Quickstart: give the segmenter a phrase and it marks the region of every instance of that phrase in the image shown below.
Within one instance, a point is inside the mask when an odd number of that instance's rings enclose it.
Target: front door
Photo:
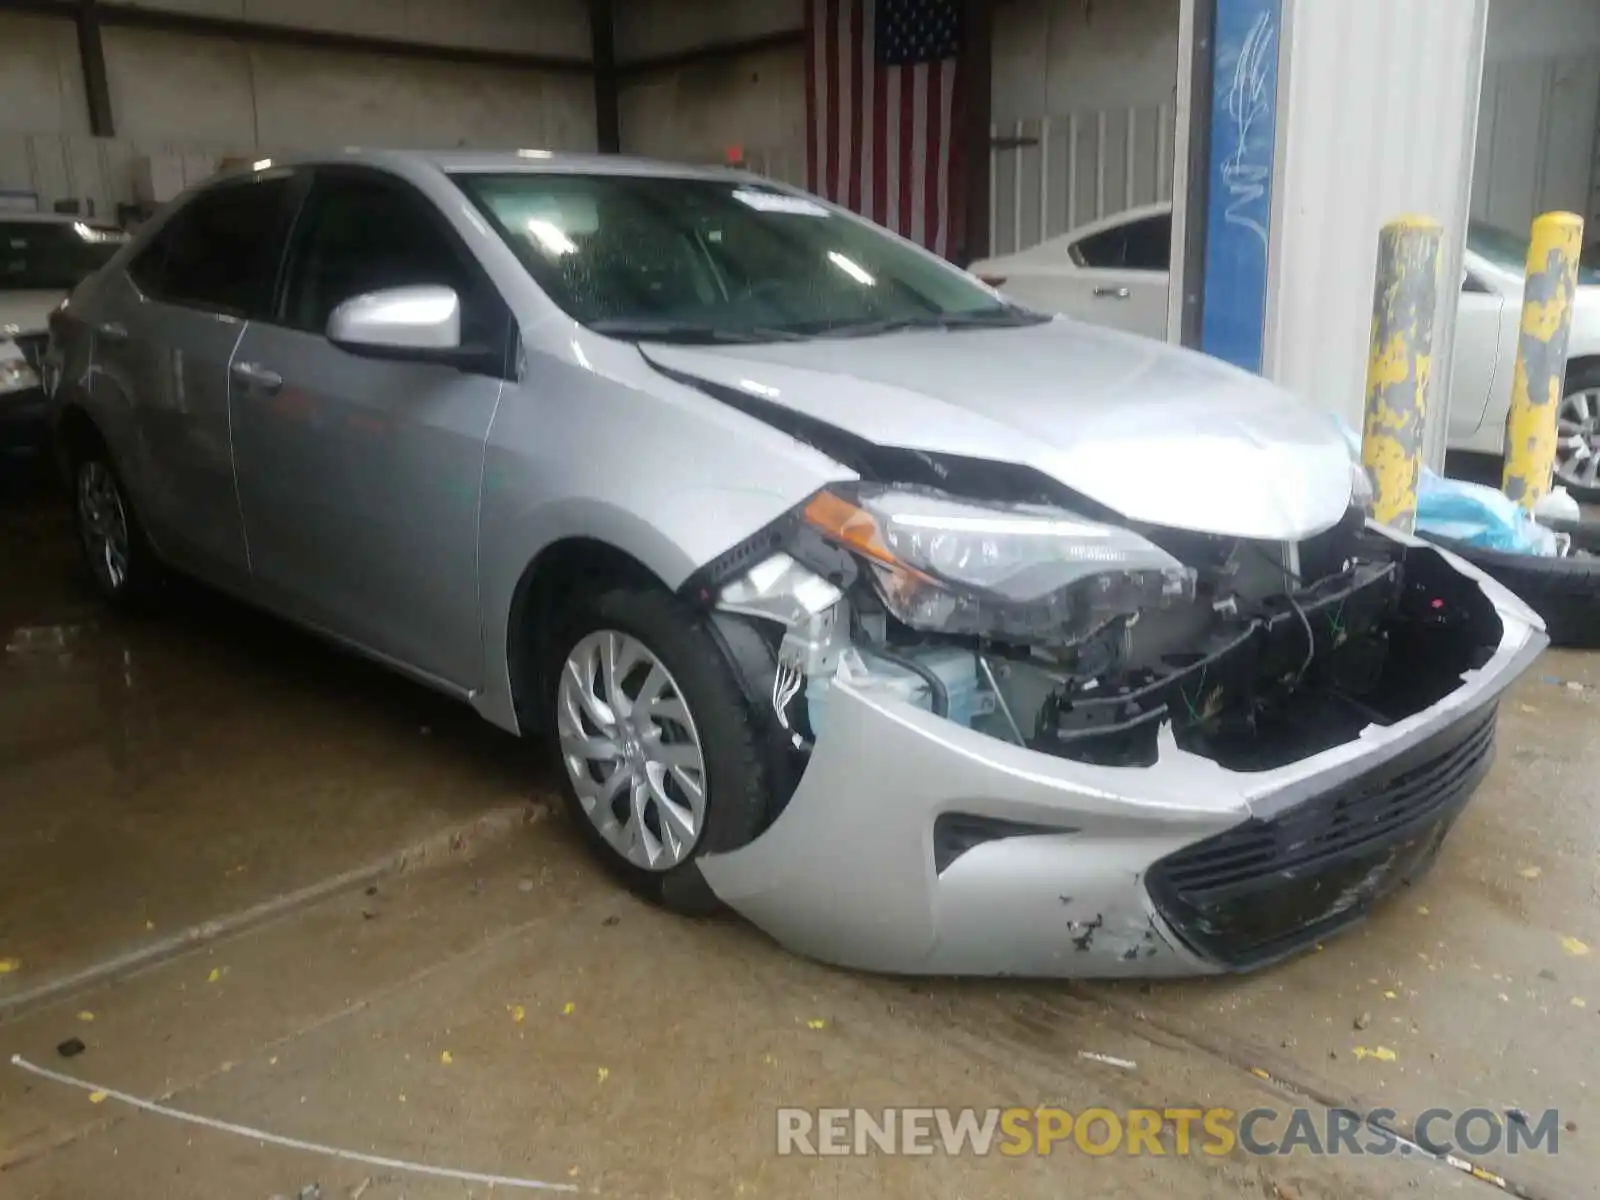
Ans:
[[[508,344],[511,313],[440,212],[409,184],[383,172],[342,168],[318,172],[291,239],[283,284],[271,320],[250,323],[233,358],[231,401],[240,493],[257,588],[286,610],[446,685],[469,690],[481,682],[481,636],[477,594],[477,530],[485,441],[505,379],[435,362],[394,360],[350,353],[329,342],[324,333],[335,306],[358,295],[401,285],[434,284],[453,287],[462,301],[462,343]]]

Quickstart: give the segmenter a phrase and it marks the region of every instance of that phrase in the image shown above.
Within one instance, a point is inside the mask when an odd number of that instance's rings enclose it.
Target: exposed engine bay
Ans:
[[[1141,768],[1157,762],[1159,731],[1169,727],[1178,747],[1241,773],[1273,769],[1354,739],[1369,725],[1388,725],[1435,704],[1490,658],[1502,635],[1498,614],[1479,588],[1431,548],[1409,546],[1370,526],[1358,502],[1333,527],[1297,543],[1274,543],[1131,525],[1056,507],[964,501],[932,488],[863,486],[821,491],[802,508],[708,566],[686,590],[722,614],[755,630],[766,654],[737,654],[799,772],[814,740],[827,735],[831,690],[841,682],[870,695],[896,698],[993,737],[1090,765]]]

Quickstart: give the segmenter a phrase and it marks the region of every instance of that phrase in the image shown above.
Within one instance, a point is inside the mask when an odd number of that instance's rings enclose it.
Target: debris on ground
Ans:
[[[96,1104],[103,1103],[107,1097],[107,1093],[102,1090],[96,1090],[89,1093],[88,1098],[91,1103]]]
[[[608,1067],[600,1066],[597,1070],[597,1082],[603,1083],[608,1079],[610,1072]]]
[[[70,1058],[78,1056],[86,1050],[86,1044],[81,1040],[75,1037],[61,1042],[56,1046],[57,1054],[64,1058]]]
[[[95,1019],[95,1015],[92,1011],[86,1010],[81,1010],[76,1014],[77,1018],[80,1022],[93,1022]]]
[[[440,1059],[441,1064],[445,1065],[449,1065],[453,1063],[453,1056],[449,1050],[445,1050],[441,1052]]]
[[[1371,1021],[1371,1015],[1367,1012],[1363,1012],[1354,1019],[1353,1024],[1354,1029],[1359,1031],[1367,1029],[1370,1025]]]
[[[517,885],[518,891],[524,893],[531,893],[534,889],[534,883],[532,879],[524,878],[519,881]]]
[[[562,1015],[571,1015],[575,1010],[575,1005],[573,1002],[569,1001],[563,1005],[562,1011]]]
[[[20,959],[13,957],[0,957],[0,975],[10,974],[20,969],[22,964]]]
[[[1358,1061],[1368,1058],[1372,1058],[1382,1062],[1392,1062],[1397,1061],[1397,1054],[1393,1049],[1380,1045],[1372,1049],[1362,1046],[1355,1046],[1352,1052]]]
[[[1134,1070],[1138,1068],[1135,1061],[1116,1057],[1095,1052],[1080,1050],[1078,1056],[1084,1059],[1127,1070]]]
[[[620,923],[620,917],[614,915],[603,918],[602,925],[606,927],[614,927]]]
[[[1557,981],[1557,974],[1548,968],[1543,968],[1538,973],[1538,978],[1552,982]]]
[[[1589,946],[1578,938],[1570,936],[1562,936],[1561,941],[1562,948],[1569,954],[1576,957],[1587,956],[1590,952]]]
[[[1542,873],[1541,868],[1534,866],[1530,866],[1519,869],[1518,873],[1523,879],[1533,880],[1539,878]]]

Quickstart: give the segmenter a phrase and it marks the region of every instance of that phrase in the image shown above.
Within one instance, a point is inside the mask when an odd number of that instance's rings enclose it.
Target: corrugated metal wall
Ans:
[[[190,182],[211,174],[220,155],[269,154],[358,143],[403,146],[536,146],[586,150],[595,148],[593,89],[588,78],[176,35],[136,29],[107,28],[103,34],[109,86],[119,137],[103,139],[90,136],[73,25],[67,21],[0,13],[0,188],[35,192],[43,208],[62,198],[91,200],[100,214],[135,198],[133,163],[145,155],[180,157]],[[455,6],[456,23],[439,36],[455,45],[495,45],[529,51],[588,55],[588,33],[582,0],[549,0],[540,6],[509,6],[505,0],[476,0]],[[184,7],[259,20],[299,20],[319,27],[421,40],[445,24],[443,0],[397,0],[393,5],[333,0],[319,6],[281,0],[274,6],[233,0],[193,0]],[[502,28],[517,15],[512,7],[521,7],[523,29],[512,36]],[[380,8],[396,20],[392,28],[377,21]]]
[[[729,147],[741,147],[748,166],[788,182],[805,183],[806,110],[803,47],[795,45],[746,54],[734,59],[657,70],[626,80],[619,97],[622,148],[627,152],[683,161],[721,163]],[[804,0],[627,0],[616,8],[616,51],[619,63],[665,55],[707,44],[800,29],[804,26]]]
[[[1473,195],[1473,216],[1507,228],[1523,228],[1538,213],[1561,209],[1600,219],[1600,0],[1491,0]],[[1600,240],[1600,230],[1590,229],[1590,241]]]
[[[1089,4],[1042,0],[1013,0],[997,8],[994,43],[992,136],[1000,143],[991,150],[991,245],[995,253],[1012,253],[1101,217],[1172,196],[1175,99],[1179,26],[1179,0],[1114,0]]]
[[[1508,229],[1525,229],[1536,215],[1557,209],[1585,213],[1589,207],[1600,102],[1600,50],[1590,52],[1486,64],[1473,187],[1473,216]]]
[[[1087,110],[1017,122],[991,128],[990,245],[994,254],[1014,253],[1093,221],[1133,207],[1172,199],[1174,152],[1173,106],[1167,103],[1138,108]]]
[[[1488,0],[1285,0],[1289,29],[1283,58],[1266,351],[1266,373],[1307,398],[1356,422],[1361,413],[1369,337],[1378,232],[1386,221],[1406,213],[1432,213],[1450,230],[1441,279],[1458,279],[1470,194],[1470,177]],[[1457,292],[1446,287],[1436,319],[1433,396],[1440,404],[1447,388]],[[1428,449],[1434,461],[1441,459],[1444,421],[1437,421],[1438,436]]]

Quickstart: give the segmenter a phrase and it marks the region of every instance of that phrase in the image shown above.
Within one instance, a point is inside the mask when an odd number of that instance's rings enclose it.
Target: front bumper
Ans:
[[[1260,966],[1360,918],[1372,904],[1430,864],[1435,848],[1489,766],[1497,699],[1548,642],[1538,618],[1504,588],[1447,554],[1450,565],[1476,581],[1499,613],[1503,635],[1494,655],[1441,701],[1390,726],[1370,726],[1354,740],[1268,772],[1239,773],[1182,750],[1163,730],[1158,761],[1151,767],[1098,767],[1030,751],[935,717],[922,709],[834,684],[827,727],[791,801],[770,828],[746,847],[699,860],[706,880],[721,899],[793,951],[843,966],[895,973],[1084,977],[1204,974]]]

